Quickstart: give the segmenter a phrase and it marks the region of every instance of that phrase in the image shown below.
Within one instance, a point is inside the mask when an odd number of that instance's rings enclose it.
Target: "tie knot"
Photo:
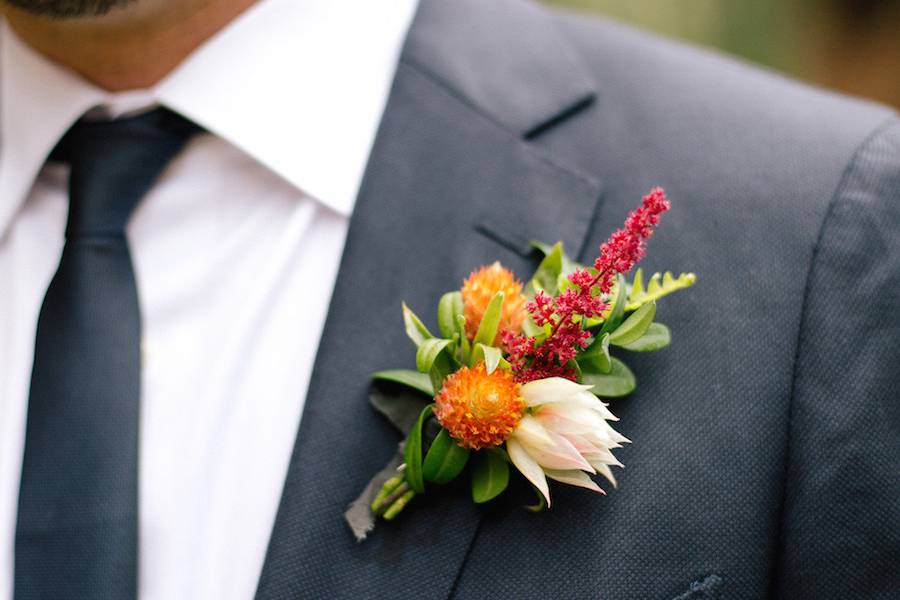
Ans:
[[[103,121],[79,120],[65,135],[51,154],[51,158],[70,164],[69,193],[69,216],[66,234],[69,239],[84,236],[118,236],[124,234],[125,227],[135,207],[174,156],[191,136],[201,130],[196,125],[167,109],[159,108],[132,117]]]

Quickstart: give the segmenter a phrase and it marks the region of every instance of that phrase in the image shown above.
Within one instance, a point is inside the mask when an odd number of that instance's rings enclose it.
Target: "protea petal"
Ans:
[[[520,471],[550,500],[546,478],[604,493],[588,474],[599,473],[613,485],[617,485],[610,466],[622,466],[611,451],[630,440],[613,429],[609,422],[618,420],[601,400],[589,391],[590,387],[560,378],[549,378],[530,382],[520,387],[520,393],[529,413],[524,416],[507,441],[510,458]]]
[[[621,467],[623,466],[608,449],[602,449],[598,452],[585,455],[585,457],[590,464],[596,468],[596,464],[613,465]]]
[[[583,436],[575,434],[561,434],[583,455],[599,452],[601,449],[596,446]]]
[[[617,483],[612,471],[609,466],[604,464],[597,465],[597,473],[601,475],[609,481],[614,488],[617,488]]]
[[[537,417],[545,427],[558,433],[564,433],[582,434],[608,427],[603,417],[594,410],[580,406],[561,402],[541,406],[536,413]]]
[[[580,470],[558,470],[544,469],[546,477],[564,483],[588,489],[605,495],[605,492],[584,472]]]
[[[553,445],[553,440],[549,433],[539,420],[530,415],[524,415],[512,434],[517,437],[522,441],[534,445]]]
[[[600,401],[593,394],[589,394],[598,401],[590,404],[590,408],[596,411],[604,420],[616,422],[620,419],[610,411],[607,404]],[[580,396],[583,398],[585,393]]]
[[[615,443],[610,434],[604,429],[600,430],[595,430],[581,434],[583,437],[595,446],[599,448],[607,448],[612,447]]]
[[[552,441],[550,444],[542,443],[535,444],[514,434],[514,439],[520,442],[526,451],[544,468],[564,470],[573,469],[582,469],[593,473],[594,469],[590,464],[566,438],[551,432],[547,432]]]
[[[531,457],[521,444],[514,439],[509,439],[506,443],[507,450],[510,460],[523,475],[529,481],[542,493],[549,507],[551,501],[549,491],[548,483],[544,472],[534,458]]]
[[[527,406],[532,407],[544,404],[564,401],[581,391],[589,390],[592,386],[585,386],[560,377],[552,377],[529,382],[521,387],[521,395]]]
[[[609,430],[611,431],[613,439],[618,443],[628,443],[628,444],[632,443],[631,440],[610,427]]]
[[[591,392],[585,390],[581,390],[566,400],[567,404],[582,406],[586,408],[590,408],[598,412],[606,419],[614,421],[619,419],[609,411],[607,404],[603,402]]]
[[[621,443],[630,443],[629,439],[623,436],[610,427],[608,424],[604,423],[604,425],[593,430],[587,433],[581,434],[592,443],[600,447],[613,448],[621,447]]]

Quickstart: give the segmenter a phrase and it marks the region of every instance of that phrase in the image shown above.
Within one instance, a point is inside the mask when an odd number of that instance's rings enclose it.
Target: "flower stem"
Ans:
[[[415,490],[409,490],[398,499],[387,509],[383,515],[384,519],[389,521],[396,517],[416,494]]]
[[[404,480],[403,475],[396,475],[385,482],[370,506],[371,510],[377,514],[379,514],[386,499]]]
[[[416,492],[410,488],[403,475],[398,475],[391,478],[384,484],[371,505],[371,510],[376,514],[381,516],[386,520],[390,520],[397,516],[410,501],[415,496]]]
[[[384,498],[381,504],[381,508],[386,512],[392,505],[395,502],[407,493],[411,489],[405,480]]]

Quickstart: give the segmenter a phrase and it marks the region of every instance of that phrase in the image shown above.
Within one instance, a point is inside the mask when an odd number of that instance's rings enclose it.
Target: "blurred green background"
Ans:
[[[798,78],[847,93],[872,98],[900,108],[900,0],[545,0],[549,3],[582,11],[599,13],[629,24],[694,43],[713,47]]]

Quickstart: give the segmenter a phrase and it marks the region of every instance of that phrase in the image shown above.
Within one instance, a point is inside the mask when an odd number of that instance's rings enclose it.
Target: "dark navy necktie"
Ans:
[[[62,258],[42,305],[38,323],[29,401],[15,543],[14,593],[16,600],[85,598],[124,599],[136,597],[137,573],[138,428],[139,424],[141,323],[137,289],[124,229],[136,205],[197,127],[166,109],[157,109],[137,116],[111,121],[78,121],[54,150],[53,157],[70,164],[69,212]]]

